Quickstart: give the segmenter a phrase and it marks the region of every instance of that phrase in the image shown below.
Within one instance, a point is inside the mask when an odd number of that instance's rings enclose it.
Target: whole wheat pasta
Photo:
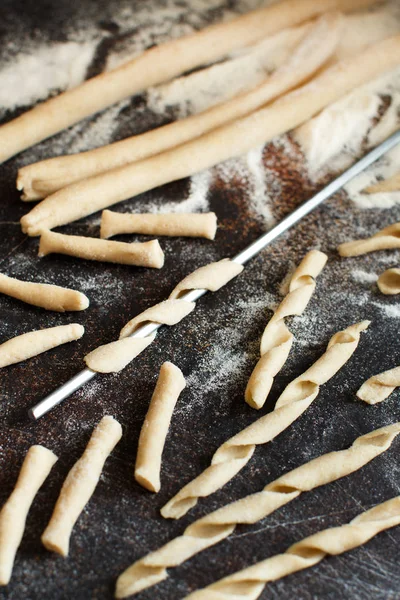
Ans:
[[[70,538],[72,530],[83,509],[92,496],[100,477],[105,461],[122,436],[122,427],[112,416],[104,416],[94,430],[84,453],[71,469],[64,482],[50,521],[41,538],[42,543],[48,549],[64,556],[68,556]]]
[[[324,64],[334,51],[337,44],[339,28],[338,14],[330,14],[319,19],[304,40],[300,40],[297,48],[285,64],[256,88],[196,115],[97,149],[79,154],[52,158],[23,168],[18,172],[17,185],[18,189],[23,190],[22,200],[32,200],[42,198],[72,183],[111,169],[152,156],[193,139],[223,124],[243,116],[262,106],[308,79],[312,74]]]
[[[174,325],[181,321],[185,317],[195,308],[195,303],[182,300],[166,300],[147,309],[132,319],[121,329],[120,338],[124,338],[133,334],[138,327],[150,322],[168,325]]]
[[[398,57],[400,50],[400,35],[371,46],[347,60],[340,61],[324,71],[309,83],[284,96],[270,105],[242,118],[214,130],[178,147],[142,161],[117,168],[71,185],[54,193],[40,203],[21,219],[22,230],[30,235],[38,235],[43,228],[53,228],[76,220],[160,185],[186,177],[233,157],[243,154],[252,148],[270,141],[274,137],[287,132],[309,119],[323,109],[357,87],[398,66]]]
[[[85,356],[84,360],[87,366],[93,371],[103,373],[119,372],[124,368],[149,345],[155,340],[155,334],[141,338],[134,338],[128,337],[100,346]]]
[[[265,37],[285,28],[298,24],[332,9],[345,10],[353,10],[371,5],[375,0],[285,0],[280,3],[253,11],[229,22],[213,25],[193,34],[167,42],[144,52],[138,57],[109,72],[103,73],[39,105],[0,128],[0,163],[38,142],[123,99],[141,91],[148,87],[171,79],[196,67],[215,61],[232,51],[255,43]]]
[[[306,538],[292,545],[285,553],[273,556],[226,577],[212,584],[201,590],[196,591],[186,596],[186,600],[248,600],[255,600],[259,598],[268,582],[275,581],[296,572],[316,565],[328,556],[336,556],[363,545],[379,533],[400,524],[400,495],[370,509],[360,514],[348,524],[323,530]]]
[[[0,345],[0,368],[23,361],[27,359],[38,355],[58,346],[81,338],[84,333],[84,326],[74,323],[66,325],[33,331],[17,336],[6,341]]]
[[[400,248],[400,223],[396,223],[383,229],[370,238],[343,243],[338,248],[339,254],[344,257],[359,256],[371,252],[381,250]]]
[[[23,536],[27,516],[32,503],[40,487],[42,486],[57,458],[51,451],[40,445],[35,445],[30,447],[23,462],[17,482],[13,491],[0,512],[0,585],[7,585],[10,581],[16,553]]]
[[[85,310],[89,305],[89,300],[83,293],[70,289],[51,284],[44,284],[33,282],[28,282],[9,277],[0,273],[0,293],[7,295],[32,305],[59,312]]]
[[[41,235],[38,256],[42,257],[52,253],[58,253],[90,260],[100,261],[131,265],[161,269],[164,264],[164,254],[157,240],[153,240],[145,243],[129,243],[110,241],[87,237],[60,234],[48,230],[44,230]]]
[[[169,297],[171,299],[179,299],[181,295],[190,290],[197,289],[206,289],[213,292],[218,290],[243,271],[244,266],[227,259],[223,259],[217,262],[211,263],[199,268],[187,276],[174,288]]]
[[[388,449],[400,431],[400,422],[375,430],[356,439],[351,448],[325,454],[285,474],[266,486],[261,492],[252,494],[219,509],[194,522],[186,528],[183,534],[136,562],[120,575],[117,581],[116,598],[123,598],[154,585],[167,577],[167,568],[177,566],[196,554],[216,544],[229,536],[235,529],[237,525],[254,524],[301,495],[300,494],[337,480],[358,470]]]
[[[158,492],[161,486],[160,482],[161,460],[167,434],[174,408],[181,392],[186,387],[186,381],[180,369],[170,362],[165,362],[161,367],[158,380],[140,433],[135,469],[135,478],[138,483],[150,491]]]
[[[327,261],[327,255],[315,250],[308,253],[301,262],[299,266],[292,275],[289,286],[289,292],[278,307],[265,329],[261,339],[260,350],[261,357],[252,372],[245,391],[245,401],[254,408],[259,409],[263,406],[269,393],[276,375],[281,369],[286,361],[293,343],[294,337],[285,324],[285,317],[302,314],[307,306],[315,289],[315,279],[320,273]]]
[[[383,294],[388,295],[395,295],[400,293],[400,268],[392,268],[387,270],[379,276],[377,284],[379,289]]]
[[[196,214],[194,213],[162,214],[136,214],[116,213],[105,209],[102,214],[100,237],[106,239],[118,234],[131,233],[150,235],[172,236],[199,237],[205,238],[211,240],[215,238],[217,226],[217,219],[215,213]]]
[[[335,375],[350,358],[356,349],[360,338],[360,333],[368,327],[369,321],[363,321],[335,334],[331,339],[325,353],[306,371],[287,386],[277,401],[274,411],[260,418],[221,445],[214,454],[210,466],[204,470],[201,474],[185,486],[162,508],[161,513],[165,518],[180,518],[196,505],[199,498],[207,497],[219,489],[234,477],[250,460],[257,445],[268,443],[286,429],[299,417],[303,414],[319,394],[320,387]]]
[[[400,191],[400,173],[397,173],[392,177],[386,180],[380,181],[368,187],[364,191],[370,194],[391,192]]]
[[[374,404],[379,403],[388,398],[395,389],[400,386],[400,366],[375,375],[366,381],[357,392],[357,397],[369,404]]]

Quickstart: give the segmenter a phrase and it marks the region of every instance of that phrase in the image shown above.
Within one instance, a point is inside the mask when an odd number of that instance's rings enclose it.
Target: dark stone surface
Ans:
[[[165,269],[157,271],[86,262],[60,256],[37,259],[37,240],[24,238],[17,223],[28,207],[19,201],[13,182],[18,166],[53,154],[58,136],[0,166],[0,270],[12,276],[80,288],[90,296],[91,307],[83,313],[65,314],[50,313],[1,296],[0,341],[32,329],[77,321],[86,326],[84,339],[0,372],[0,503],[8,497],[27,449],[34,443],[42,443],[61,457],[33,503],[10,585],[0,591],[0,598],[12,600],[104,600],[112,597],[116,577],[130,563],[179,534],[194,518],[266,485],[279,475],[323,453],[347,447],[358,435],[400,419],[397,392],[381,406],[369,407],[355,400],[355,390],[372,374],[399,364],[399,300],[380,296],[375,284],[361,283],[351,275],[355,268],[378,274],[398,261],[398,251],[341,261],[335,250],[338,243],[364,232],[372,232],[399,219],[400,209],[360,211],[341,193],[250,263],[242,275],[216,294],[204,297],[190,317],[175,327],[161,331],[155,343],[120,375],[100,376],[36,424],[27,421],[27,409],[82,367],[82,357],[97,345],[114,339],[121,326],[132,316],[165,298],[181,277],[204,263],[236,253],[264,230],[245,202],[247,182],[238,177],[226,182],[215,173],[209,202],[220,218],[220,227],[215,243],[199,240],[161,239],[166,255]],[[313,246],[329,254],[329,264],[318,280],[317,290],[304,316],[291,323],[297,342],[261,414],[270,411],[283,387],[321,355],[332,333],[362,319],[373,320],[352,360],[322,390],[319,398],[292,427],[267,446],[258,448],[252,461],[233,481],[178,522],[164,521],[158,509],[187,482],[206,467],[218,445],[258,416],[242,400],[246,381],[258,357],[258,340],[279,296],[279,285],[290,267]],[[141,594],[139,598],[174,600],[228,573],[284,550],[292,543],[318,530],[347,522],[358,513],[399,493],[398,440],[390,450],[354,475],[307,494],[252,527],[241,527],[226,541],[173,570],[165,582]],[[90,25],[102,41],[89,72],[94,74],[103,67],[109,49],[138,32],[122,30],[113,17],[124,8],[146,10],[154,23],[160,10],[172,2],[115,0],[47,1],[3,0],[0,9],[0,43],[8,60],[36,36],[42,42],[71,40]],[[400,598],[399,528],[379,535],[366,546],[266,587],[262,599],[384,600]],[[65,475],[84,449],[92,429],[104,414],[112,414],[123,424],[124,436],[106,463],[100,483],[74,529],[68,560],[46,552],[39,542]],[[138,435],[162,361],[173,360],[183,371],[189,383],[176,408],[164,454],[161,492],[155,496],[141,489],[132,478]],[[302,156],[295,145],[289,159],[280,146],[268,145],[263,156],[283,185],[273,210],[277,220],[317,189],[306,177]],[[138,97],[123,112],[117,138],[159,123],[161,118],[146,112],[144,97]],[[175,1],[178,16],[198,28],[222,15],[215,1],[209,10],[195,11]],[[139,201],[186,198],[189,182],[183,180],[141,197]],[[97,215],[64,228],[64,232],[98,235]],[[243,6],[221,1],[221,6],[242,10]],[[122,211],[135,206],[134,199],[117,208]]]

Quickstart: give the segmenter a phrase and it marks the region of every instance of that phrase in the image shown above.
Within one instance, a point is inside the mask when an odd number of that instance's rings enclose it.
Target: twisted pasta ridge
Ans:
[[[186,596],[186,600],[257,600],[268,582],[275,581],[288,575],[316,565],[328,556],[333,556],[341,554],[363,545],[380,532],[396,526],[400,524],[400,495],[370,509],[360,514],[349,523],[344,525],[323,530],[304,539],[294,544],[284,553],[273,556],[224,578],[201,590],[196,591]]]
[[[360,333],[368,327],[370,321],[363,321],[335,334],[331,339],[325,353],[307,370],[287,386],[279,398],[273,411],[257,420],[221,445],[214,454],[210,466],[197,477],[185,486],[162,508],[161,513],[165,518],[179,518],[197,504],[198,498],[208,496],[223,486],[239,472],[250,460],[257,445],[268,443],[276,437],[302,415],[318,395],[321,386],[334,376],[350,358],[356,349],[360,338]]]
[[[305,256],[291,277],[288,293],[280,304],[267,325],[261,338],[260,349],[261,357],[257,363],[249,379],[245,392],[245,401],[252,407],[258,409],[262,408],[268,396],[275,377],[284,365],[290,352],[294,337],[285,323],[285,318],[289,316],[301,315],[307,306],[316,287],[315,278],[319,275],[326,263],[327,255],[314,249]]]
[[[366,188],[365,191],[370,194],[390,192],[400,191],[400,173],[398,173],[388,179],[382,181],[378,181],[378,182]]]
[[[400,386],[400,366],[373,376],[365,382],[357,392],[357,397],[369,404],[374,404],[379,403],[388,398],[395,389]]]
[[[344,257],[349,257],[362,255],[371,252],[381,250],[400,248],[400,223],[396,223],[383,229],[371,237],[363,240],[357,240],[341,244],[338,248],[339,254]]]
[[[389,448],[395,438],[400,432],[400,422],[375,430],[356,439],[350,448],[325,454],[285,474],[269,484],[260,492],[252,494],[217,510],[196,521],[186,528],[183,534],[136,562],[119,576],[117,583],[116,598],[123,598],[149,587],[163,580],[168,576],[167,568],[179,565],[191,557],[228,537],[239,524],[253,524],[269,515],[279,508],[298,497],[304,492],[309,491],[357,471]]]
[[[385,271],[379,277],[377,284],[379,289],[383,294],[388,295],[395,295],[400,293],[400,268],[392,268]]]
[[[150,322],[158,324],[173,325],[178,323],[195,308],[195,303],[179,299],[179,296],[192,289],[205,289],[211,291],[215,291],[221,288],[242,271],[244,267],[228,259],[223,260],[206,265],[196,270],[184,278],[174,289],[170,295],[169,299],[147,309],[129,321],[122,329],[118,340],[98,347],[84,357],[87,366],[94,371],[105,373],[120,371],[149,345],[155,338],[155,334],[150,334],[141,338],[129,338],[139,326]]]

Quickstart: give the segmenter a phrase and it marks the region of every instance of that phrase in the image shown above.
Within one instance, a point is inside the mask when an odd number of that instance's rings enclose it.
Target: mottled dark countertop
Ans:
[[[50,313],[1,296],[0,341],[32,329],[77,321],[85,326],[86,334],[81,340],[0,372],[0,502],[5,501],[13,487],[23,458],[31,443],[44,444],[60,457],[32,506],[10,585],[0,591],[0,597],[12,600],[105,600],[112,597],[117,575],[132,562],[180,533],[194,518],[263,487],[279,475],[323,453],[349,446],[357,436],[400,419],[398,392],[382,405],[368,407],[355,399],[355,390],[372,374],[398,365],[400,309],[396,297],[382,297],[374,284],[359,273],[379,273],[398,262],[399,251],[341,260],[335,249],[339,242],[373,231],[400,219],[400,208],[360,210],[342,192],[251,262],[239,277],[219,292],[201,299],[195,311],[178,326],[162,330],[152,346],[119,375],[100,376],[36,424],[27,420],[27,409],[82,368],[82,357],[97,345],[114,339],[121,326],[132,316],[167,297],[174,285],[185,275],[204,263],[236,253],[263,232],[265,226],[246,202],[247,177],[222,177],[215,170],[206,201],[219,217],[220,226],[215,243],[200,240],[160,239],[167,261],[162,271],[87,262],[61,256],[37,258],[38,241],[22,235],[18,222],[28,207],[19,201],[13,184],[18,166],[70,149],[71,138],[80,141],[97,117],[65,134],[43,143],[0,167],[0,271],[23,278],[79,288],[90,296],[91,306],[86,312],[66,314]],[[259,416],[242,400],[246,382],[257,359],[259,339],[273,306],[280,300],[279,287],[286,274],[306,251],[315,247],[329,253],[329,264],[318,280],[317,290],[304,316],[289,323],[297,338],[294,348],[261,414],[270,411],[283,387],[321,355],[332,333],[360,320],[370,319],[372,324],[351,361],[322,390],[319,398],[292,427],[270,444],[258,448],[252,461],[234,480],[178,522],[164,521],[158,510],[179,489],[208,465],[213,452],[223,441]],[[363,510],[400,493],[399,442],[395,441],[390,450],[357,473],[305,495],[252,527],[241,527],[227,540],[172,571],[165,582],[138,595],[140,599],[176,600],[228,573],[286,549],[291,543],[324,528],[345,523]],[[94,0],[66,1],[3,0],[0,9],[0,42],[5,62],[39,44],[97,38],[96,49],[88,70],[91,75],[103,68],[109,51],[140,34],[140,28],[122,24],[134,21],[134,10],[153,25],[160,19],[159,40],[180,22],[197,28],[221,17],[224,8],[243,10],[256,2],[195,2],[161,1]],[[386,600],[400,597],[399,528],[380,534],[366,546],[267,586],[262,599]],[[46,552],[39,542],[66,473],[83,451],[94,425],[106,414],[112,414],[122,423],[124,436],[107,462],[99,485],[73,531],[68,560]],[[164,453],[161,492],[152,496],[133,481],[133,470],[138,436],[161,363],[168,359],[178,364],[189,382],[177,405]],[[301,151],[289,139],[284,146],[271,143],[264,151],[264,162],[282,185],[274,197],[273,216],[276,221],[318,188],[308,179]],[[145,96],[136,96],[121,109],[112,136],[114,140],[165,121],[146,108]],[[186,198],[190,192],[190,181],[180,181],[140,197],[141,207]],[[68,233],[98,235],[98,214],[63,229]],[[4,121],[21,112],[21,108],[1,113]],[[137,199],[119,206],[118,210],[137,207]]]

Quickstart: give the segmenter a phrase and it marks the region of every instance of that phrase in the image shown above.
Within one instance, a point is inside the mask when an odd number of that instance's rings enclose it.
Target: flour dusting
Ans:
[[[73,42],[40,45],[31,52],[26,51],[18,55],[12,63],[7,65],[0,70],[1,85],[0,90],[0,108],[5,109],[13,109],[20,106],[27,106],[39,100],[47,98],[50,93],[71,88],[81,83],[86,77],[87,69],[93,59],[96,43],[92,42],[81,43]]]

